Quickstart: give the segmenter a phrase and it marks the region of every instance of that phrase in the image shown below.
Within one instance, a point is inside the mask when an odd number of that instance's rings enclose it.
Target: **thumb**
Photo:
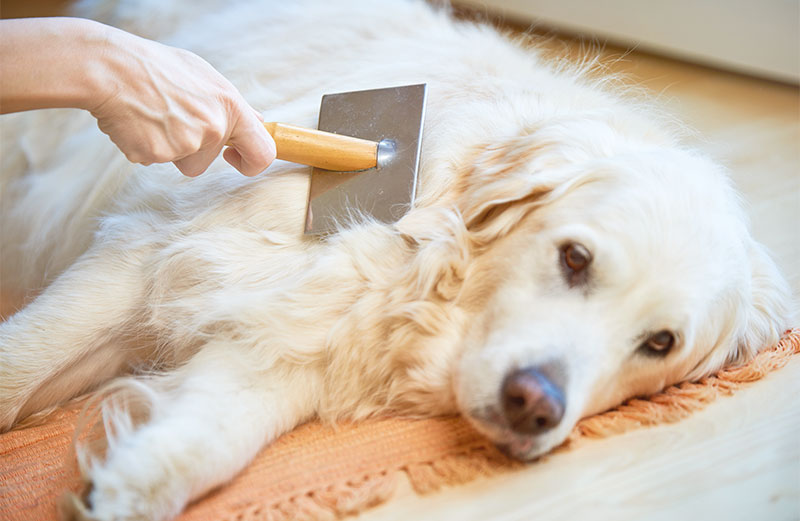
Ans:
[[[276,156],[276,146],[272,137],[266,130],[257,112],[248,107],[232,131],[229,138],[230,148],[226,150],[223,156],[229,163],[246,176],[254,176],[266,169],[274,160]]]

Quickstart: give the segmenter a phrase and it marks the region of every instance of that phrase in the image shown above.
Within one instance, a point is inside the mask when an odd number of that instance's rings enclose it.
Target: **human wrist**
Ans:
[[[76,69],[76,73],[80,76],[75,78],[76,88],[72,106],[94,112],[107,101],[115,96],[119,88],[118,72],[120,68],[120,60],[119,51],[124,49],[122,41],[124,32],[101,23],[88,20],[82,20],[76,26],[77,33],[75,38],[82,57],[83,67]]]
[[[7,20],[2,21],[3,37],[0,41],[0,98],[3,113],[43,108],[80,107],[91,100],[92,92],[87,92],[91,87],[87,81],[85,71],[87,64],[96,62],[95,58],[99,36],[104,32],[102,24],[77,18],[31,18]]]

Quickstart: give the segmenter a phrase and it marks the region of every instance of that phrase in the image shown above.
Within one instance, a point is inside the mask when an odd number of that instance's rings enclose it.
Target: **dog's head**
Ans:
[[[738,198],[720,167],[697,154],[671,146],[621,141],[610,127],[596,122],[576,123],[542,129],[484,148],[469,162],[459,193],[459,208],[474,255],[462,268],[454,300],[470,317],[452,381],[459,410],[484,433],[515,457],[530,460],[562,442],[580,418],[608,409],[633,396],[648,395],[679,381],[698,378],[727,365],[746,361],[759,348],[775,342],[788,321],[788,287],[762,248],[752,240]]]

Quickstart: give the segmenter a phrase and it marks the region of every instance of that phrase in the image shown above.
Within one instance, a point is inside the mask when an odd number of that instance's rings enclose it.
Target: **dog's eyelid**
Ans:
[[[636,353],[655,358],[664,358],[678,349],[682,342],[682,335],[679,331],[668,328],[661,328],[648,331],[637,337],[635,343],[637,346]]]
[[[580,242],[567,240],[559,245],[559,259],[561,267],[565,275],[567,282],[570,287],[583,286],[588,282],[591,264],[593,263],[593,256],[590,250]]]

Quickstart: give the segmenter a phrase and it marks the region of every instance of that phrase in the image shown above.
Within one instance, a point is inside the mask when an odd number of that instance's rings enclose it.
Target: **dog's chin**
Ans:
[[[505,442],[495,442],[496,447],[504,454],[510,458],[525,462],[532,461],[539,457],[545,452],[539,448],[535,437],[531,436],[515,436],[511,441]]]
[[[487,410],[480,414],[465,414],[470,423],[481,433],[491,440],[502,453],[511,458],[521,461],[532,461],[546,453],[558,443],[552,441],[552,436],[530,435],[519,434],[510,429],[506,421],[497,413],[491,410]]]
[[[521,461],[532,461],[544,454],[550,449],[550,445],[545,443],[540,436],[530,435],[523,435],[515,433],[509,430],[495,430],[493,434],[487,436],[503,454],[511,458]]]

